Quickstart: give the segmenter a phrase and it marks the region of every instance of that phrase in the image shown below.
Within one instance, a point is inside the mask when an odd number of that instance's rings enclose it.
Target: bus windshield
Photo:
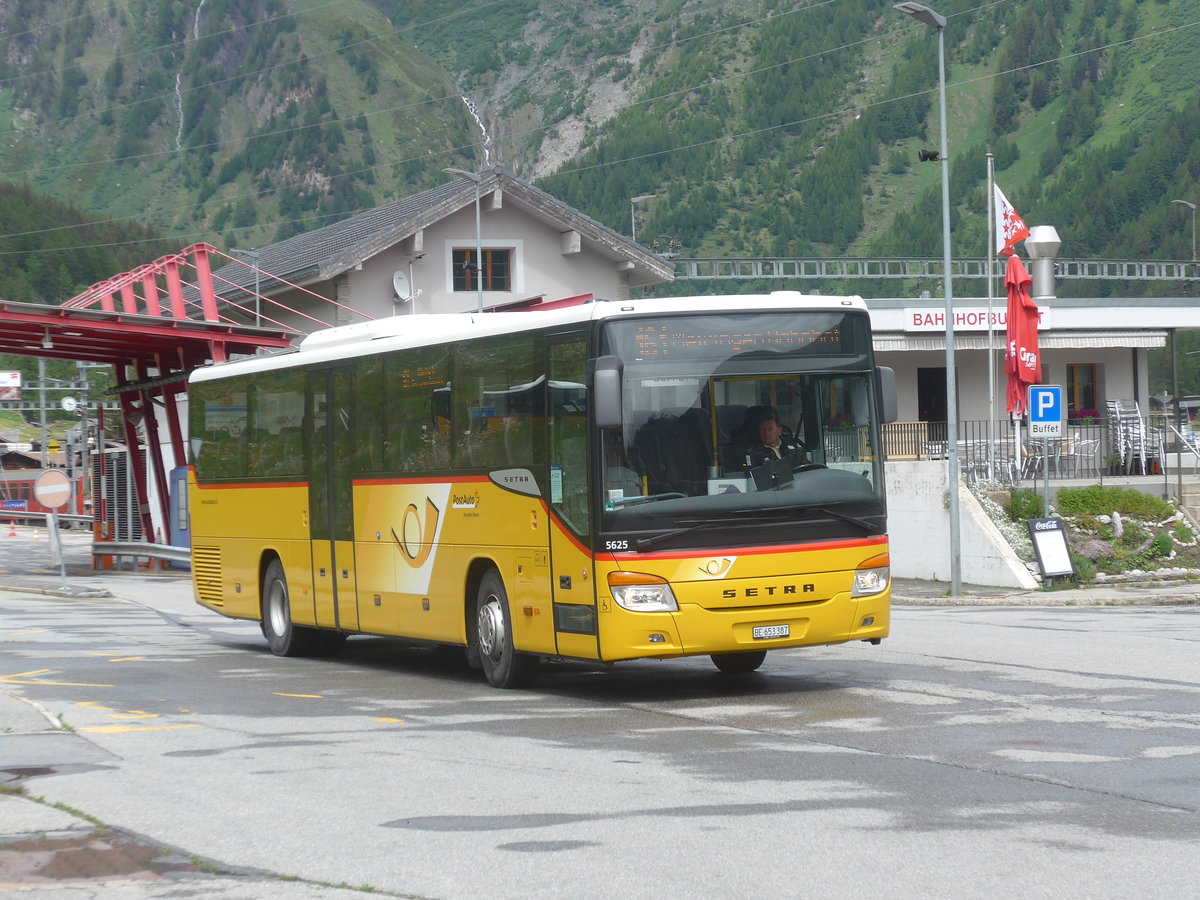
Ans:
[[[879,421],[868,317],[857,311],[788,311],[616,321],[608,324],[601,341],[601,351],[621,360],[623,427],[602,430],[602,531],[628,536],[659,531],[720,534],[727,526],[756,524],[783,540],[873,533],[884,531],[883,485]]]

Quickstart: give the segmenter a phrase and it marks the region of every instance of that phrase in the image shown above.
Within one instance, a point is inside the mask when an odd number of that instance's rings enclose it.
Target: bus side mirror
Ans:
[[[592,373],[592,394],[591,403],[596,424],[600,428],[619,428],[622,424],[622,365],[620,359],[614,356],[603,356],[591,361]]]
[[[894,368],[876,366],[875,371],[876,389],[879,402],[881,420],[883,424],[894,422],[898,419],[898,408]]]

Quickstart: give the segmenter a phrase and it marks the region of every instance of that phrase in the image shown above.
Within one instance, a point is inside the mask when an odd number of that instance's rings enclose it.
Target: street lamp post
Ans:
[[[952,274],[951,269],[950,221],[944,35],[946,18],[931,9],[915,2],[896,3],[893,8],[938,31],[938,62],[943,249],[945,308],[947,435],[948,501],[950,536],[950,548],[951,596],[961,595],[960,516],[958,492],[959,464],[957,442],[957,398],[955,362]]]
[[[475,188],[475,222],[476,240],[475,279],[477,287],[477,312],[483,312],[483,298],[482,275],[483,271],[481,241],[480,198],[482,175],[455,168],[444,168],[443,172],[450,175],[460,177],[473,183]]]
[[[640,202],[656,198],[657,195],[642,195],[631,198],[630,202],[631,210],[631,240],[636,241],[636,228],[635,205]]]
[[[1197,262],[1196,225],[1196,218],[1197,204],[1186,200],[1176,199],[1170,203],[1182,205],[1190,209],[1192,222],[1192,261]]]

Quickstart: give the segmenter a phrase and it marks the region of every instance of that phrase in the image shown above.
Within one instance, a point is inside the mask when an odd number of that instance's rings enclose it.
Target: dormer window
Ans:
[[[512,290],[512,262],[513,250],[509,248],[482,248],[482,266],[476,265],[476,249],[472,248],[453,248],[451,262],[453,282],[453,291],[458,292],[472,292],[477,290],[476,279],[481,271],[483,291],[504,292]]]

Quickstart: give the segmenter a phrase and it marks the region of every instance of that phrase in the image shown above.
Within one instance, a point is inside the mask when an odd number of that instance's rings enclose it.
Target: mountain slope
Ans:
[[[484,107],[503,162],[615,228],[629,231],[630,197],[656,193],[655,201],[638,206],[639,232],[681,242],[684,255],[941,255],[940,176],[936,165],[916,164],[917,149],[937,146],[937,44],[934,31],[892,10],[892,0],[722,5],[702,0],[680,0],[660,6],[636,2],[591,2],[571,16],[551,2],[485,2],[451,29],[414,29],[415,41],[454,73],[460,85]],[[986,241],[986,152],[995,154],[998,181],[1031,224],[1051,222],[1060,229],[1066,255],[1183,257],[1190,254],[1183,211],[1168,200],[1196,195],[1195,103],[1200,94],[1194,60],[1200,56],[1200,3],[1127,0],[1012,0],[983,6],[954,1],[938,5],[945,16],[954,254],[982,256]],[[418,0],[381,5],[401,24],[433,19],[457,4]],[[1097,230],[1106,203],[1123,222]],[[1120,168],[1122,187],[1107,176]],[[1103,199],[1117,189],[1123,199]]]
[[[617,230],[629,233],[633,214],[644,242],[687,255],[941,255],[939,166],[916,163],[917,149],[937,146],[937,41],[935,31],[892,10],[893,0],[665,0],[585,0],[569,6],[547,0],[339,0],[112,0],[107,4],[15,0],[0,12],[0,176],[113,218],[147,222],[182,242],[205,239],[227,246],[257,246],[428,186],[450,165],[474,169],[498,162]],[[985,153],[995,154],[998,182],[1030,224],[1054,223],[1064,239],[1063,255],[1184,257],[1190,254],[1187,211],[1170,199],[1197,198],[1196,102],[1200,99],[1200,2],[1153,0],[956,0],[944,3],[954,255],[983,256],[986,239]],[[479,107],[478,125],[464,99]]]
[[[370,5],[352,0],[335,3],[227,0],[115,0],[109,3],[20,1],[0,7],[3,51],[0,66],[0,179],[22,182],[114,218],[134,218],[186,239],[226,239],[243,246],[276,240],[417,189],[457,157],[454,148],[471,145],[473,125],[451,80],[399,35]]]

